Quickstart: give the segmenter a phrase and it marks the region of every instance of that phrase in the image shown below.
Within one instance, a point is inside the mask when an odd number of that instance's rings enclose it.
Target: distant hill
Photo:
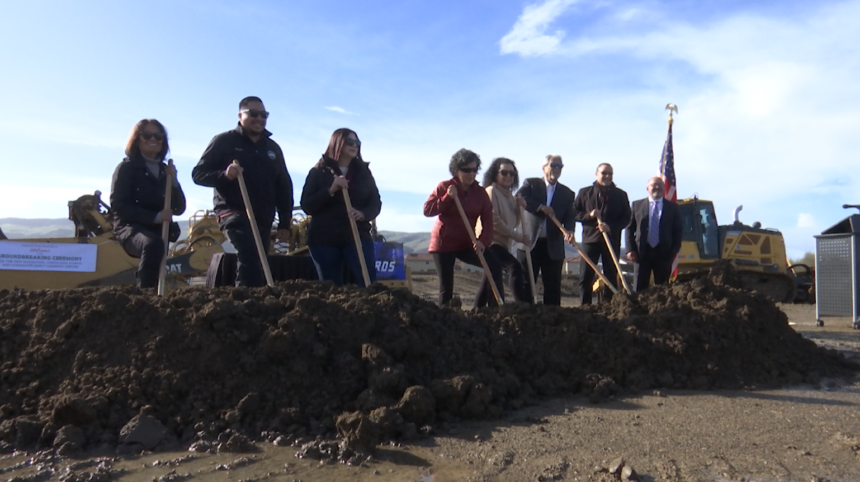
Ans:
[[[74,236],[74,225],[72,221],[64,218],[56,219],[34,219],[12,218],[0,218],[0,228],[9,240],[20,239],[51,238],[65,238]],[[180,220],[181,234],[180,238],[187,237],[187,222],[184,220]]]
[[[430,232],[418,233],[408,233],[388,231],[378,231],[388,241],[402,243],[404,247],[404,254],[415,252],[420,253],[426,253],[430,242]]]
[[[413,253],[426,253],[429,247],[430,239],[430,232],[420,233],[408,233],[388,231],[378,231],[387,241],[403,243],[404,247],[404,254]],[[573,257],[578,256],[577,250],[570,246],[566,246],[566,257]]]
[[[72,221],[65,219],[33,219],[11,218],[0,218],[0,227],[5,235],[10,239],[59,238],[70,237],[74,236],[74,227]],[[430,242],[430,232],[416,233],[411,233],[388,231],[380,231],[387,241],[398,242],[404,244],[404,254],[413,253],[426,253]],[[181,239],[187,236],[187,222],[179,222],[182,229]],[[567,257],[577,256],[576,250],[571,247],[567,247]]]
[[[34,219],[12,218],[0,218],[0,227],[5,235],[10,239],[26,239],[56,237],[72,237],[74,234],[74,224],[68,219]]]

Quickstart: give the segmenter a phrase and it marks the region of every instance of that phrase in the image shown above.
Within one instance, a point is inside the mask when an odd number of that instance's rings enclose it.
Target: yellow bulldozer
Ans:
[[[113,235],[112,213],[109,205],[102,201],[100,190],[91,195],[85,195],[68,203],[69,218],[74,224],[74,238],[8,239],[0,232],[0,289],[56,289],[95,286],[135,284],[139,260],[128,255]],[[206,274],[214,255],[224,252],[223,244],[226,240],[212,211],[206,210],[193,213],[188,222],[188,235],[171,246],[166,265],[166,288],[171,289],[190,285],[197,278]],[[310,219],[294,207],[290,240],[276,241],[277,230],[273,227],[270,233],[269,254],[277,256],[307,256],[307,227]],[[405,271],[404,279],[381,278],[380,283],[393,287],[412,289],[409,269],[404,267]],[[377,264],[394,267],[390,262],[377,260]],[[76,263],[65,261],[79,258],[84,260]]]
[[[0,289],[53,289],[96,286],[134,284],[139,260],[128,255],[113,235],[112,214],[108,205],[102,200],[100,190],[91,195],[85,195],[68,203],[69,218],[74,224],[74,238],[6,239],[0,241]],[[188,285],[193,277],[205,274],[213,255],[223,251],[221,244],[224,239],[211,212],[197,212],[191,219],[188,237],[174,244],[167,259],[167,289]],[[88,258],[89,266],[79,266],[72,263],[64,263],[63,259],[74,259],[79,257]],[[82,255],[68,256],[69,252],[80,253],[81,244],[86,246]]]
[[[762,228],[760,223],[744,224],[737,218],[743,206],[736,207],[733,224],[718,226],[713,202],[696,198],[678,200],[683,226],[682,246],[678,256],[678,270],[677,281],[689,280],[707,273],[718,260],[729,260],[738,270],[745,288],[761,293],[778,302],[805,301],[814,301],[814,275],[811,269],[804,265],[793,266],[788,263],[783,235],[778,229]]]

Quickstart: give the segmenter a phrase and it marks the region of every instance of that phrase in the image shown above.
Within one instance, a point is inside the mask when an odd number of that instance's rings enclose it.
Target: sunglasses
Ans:
[[[159,141],[163,141],[165,137],[163,133],[141,132],[141,138],[144,140],[150,140],[154,137],[155,139]]]
[[[564,166],[564,164],[562,163],[550,163],[550,167],[553,168],[563,168]]]
[[[459,168],[459,171],[469,174],[476,173],[478,172],[478,168]]]
[[[501,170],[500,169],[499,174],[503,176],[508,176],[512,177],[515,175],[515,171],[509,170]]]
[[[351,146],[360,147],[361,145],[361,141],[359,140],[354,140],[349,138],[345,138],[344,141],[346,145]]]
[[[263,117],[261,118],[266,119],[269,117],[270,113],[266,111],[262,111],[254,109],[245,109],[240,111],[241,113],[245,113],[250,117],[254,118],[259,117]]]

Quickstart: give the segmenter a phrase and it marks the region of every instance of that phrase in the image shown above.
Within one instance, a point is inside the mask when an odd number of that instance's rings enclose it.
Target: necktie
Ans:
[[[656,201],[651,201],[649,223],[648,244],[652,247],[656,247],[659,243],[659,226],[660,220],[657,203]]]

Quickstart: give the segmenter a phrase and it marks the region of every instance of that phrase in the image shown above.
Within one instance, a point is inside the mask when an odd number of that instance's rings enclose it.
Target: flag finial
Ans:
[[[665,110],[669,110],[669,116],[672,117],[672,113],[678,113],[678,109],[677,105],[670,103],[666,105]]]
[[[670,103],[668,103],[664,109],[669,111],[669,117],[668,122],[671,124],[673,121],[673,112],[678,114],[678,109],[677,105]]]

